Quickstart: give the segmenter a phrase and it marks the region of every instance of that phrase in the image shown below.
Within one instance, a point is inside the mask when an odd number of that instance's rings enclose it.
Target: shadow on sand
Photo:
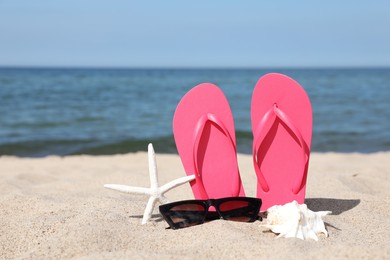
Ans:
[[[152,214],[151,219],[152,220],[156,222],[160,222],[164,221],[163,216],[162,218],[161,214],[157,213],[158,214]],[[132,215],[128,217],[132,218],[136,218],[141,219],[143,218],[143,215]]]
[[[332,211],[332,215],[339,215],[342,213],[352,209],[357,206],[360,202],[360,199],[344,199],[322,198],[306,198],[305,202],[310,210],[315,211]]]

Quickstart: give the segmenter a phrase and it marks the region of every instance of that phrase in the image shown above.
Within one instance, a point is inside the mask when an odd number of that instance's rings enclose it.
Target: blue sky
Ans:
[[[146,67],[275,67],[390,66],[390,1],[380,0],[375,1],[343,0],[259,1],[252,0],[244,1],[204,1],[187,1],[169,0],[165,1],[97,0],[37,0],[33,1],[11,0],[0,0],[0,66],[9,66]]]

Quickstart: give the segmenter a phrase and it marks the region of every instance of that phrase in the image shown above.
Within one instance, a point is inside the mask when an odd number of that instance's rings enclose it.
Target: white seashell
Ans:
[[[323,221],[322,218],[332,211],[324,211],[314,212],[308,209],[306,204],[299,204],[295,201],[282,205],[277,205],[270,207],[267,211],[267,218],[263,220],[267,223],[262,225],[260,225],[269,229],[273,232],[279,234],[276,238],[283,237],[289,238],[290,237],[295,237],[303,240],[311,238],[318,241],[317,233],[324,233],[327,238],[328,234]]]

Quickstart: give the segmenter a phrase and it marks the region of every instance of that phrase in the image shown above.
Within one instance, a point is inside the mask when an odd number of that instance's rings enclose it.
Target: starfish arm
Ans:
[[[162,195],[163,194],[168,191],[176,187],[186,183],[195,179],[195,175],[190,175],[188,176],[182,177],[172,181],[166,184],[165,184],[158,189],[161,191]]]
[[[142,224],[146,224],[150,219],[157,201],[158,201],[162,204],[168,203],[169,201],[164,195],[164,193],[178,186],[195,179],[195,175],[185,176],[172,181],[160,187],[158,185],[158,176],[157,167],[154,149],[151,143],[148,146],[149,175],[150,177],[150,188],[139,187],[122,185],[116,184],[105,184],[104,187],[126,193],[141,194],[149,195],[150,196],[143,215]]]
[[[152,188],[154,188],[158,187],[157,166],[155,155],[155,152],[152,144],[150,143],[148,146],[148,159],[149,167],[150,183]]]
[[[150,195],[150,190],[149,188],[139,187],[130,186],[115,184],[105,184],[104,187],[126,193],[144,194],[149,195]]]
[[[142,224],[146,224],[150,219],[152,215],[154,207],[156,203],[157,198],[153,196],[151,196],[148,201],[147,205],[145,209],[142,221]]]

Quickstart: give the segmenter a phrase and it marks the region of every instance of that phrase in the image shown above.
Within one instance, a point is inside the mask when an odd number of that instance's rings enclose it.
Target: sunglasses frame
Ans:
[[[159,207],[160,212],[163,217],[172,229],[178,229],[188,227],[194,225],[203,224],[207,220],[221,219],[235,221],[226,217],[226,213],[220,210],[220,205],[226,202],[232,201],[240,201],[247,202],[253,207],[251,210],[252,214],[250,214],[242,215],[250,219],[242,222],[253,222],[261,218],[259,214],[262,202],[261,198],[245,197],[223,197],[225,198],[202,200],[190,200],[178,201],[161,205]],[[199,211],[198,217],[202,215],[202,220],[197,222],[193,224],[184,222],[174,222],[171,218],[171,209],[178,206],[185,205],[187,204],[203,206],[204,211]],[[212,205],[216,211],[209,211],[209,209]],[[188,213],[189,215],[192,213]]]

